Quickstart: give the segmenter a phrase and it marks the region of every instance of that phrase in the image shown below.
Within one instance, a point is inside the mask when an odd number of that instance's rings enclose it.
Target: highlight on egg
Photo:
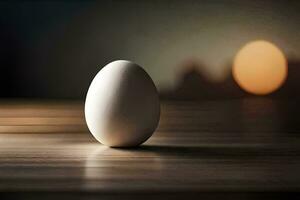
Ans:
[[[88,90],[85,103],[85,116],[88,127],[93,136],[100,142],[105,145],[112,147],[130,147],[139,145],[146,141],[153,133],[158,126],[160,115],[160,105],[158,93],[154,83],[151,78],[143,68],[133,62],[124,60],[118,60],[110,63],[103,67],[97,74],[93,80]]]

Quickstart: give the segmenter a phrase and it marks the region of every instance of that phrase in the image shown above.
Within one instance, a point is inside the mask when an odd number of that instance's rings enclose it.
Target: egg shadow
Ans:
[[[256,157],[260,156],[265,157],[263,156],[282,155],[290,155],[291,152],[283,151],[278,151],[278,149],[286,148],[277,144],[253,145],[234,145],[230,144],[220,145],[210,145],[188,146],[181,146],[159,145],[150,145],[146,144],[135,148],[126,149],[126,151],[130,151],[134,153],[151,153],[159,157],[163,157],[168,156],[180,158],[199,158],[203,159],[208,158],[217,158],[221,157],[226,158],[232,158],[236,159],[237,158],[244,159]],[[293,149],[298,147],[290,147]]]

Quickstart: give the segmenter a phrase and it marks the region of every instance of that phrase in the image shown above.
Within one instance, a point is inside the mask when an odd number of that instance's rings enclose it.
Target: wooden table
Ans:
[[[159,127],[153,136],[143,145],[137,148],[125,149],[115,149],[106,147],[97,142],[88,131],[83,117],[83,104],[79,102],[1,102],[0,107],[0,199],[101,199],[163,199],[186,199],[191,198],[220,199],[269,199],[280,198],[294,195],[300,188],[300,120],[298,113],[297,100],[279,100],[264,98],[247,98],[249,99],[193,102],[178,102],[164,101],[161,106],[162,112]]]

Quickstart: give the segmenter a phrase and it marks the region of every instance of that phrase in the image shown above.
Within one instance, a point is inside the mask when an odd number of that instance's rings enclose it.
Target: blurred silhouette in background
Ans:
[[[185,63],[178,68],[181,69],[177,75],[178,77],[178,81],[175,87],[171,89],[160,90],[161,97],[162,99],[179,100],[201,100],[218,99],[239,98],[243,97],[247,95],[244,91],[242,91],[234,81],[231,74],[225,81],[215,82],[208,79],[210,78],[206,76],[203,71],[203,66],[196,60],[191,60]]]

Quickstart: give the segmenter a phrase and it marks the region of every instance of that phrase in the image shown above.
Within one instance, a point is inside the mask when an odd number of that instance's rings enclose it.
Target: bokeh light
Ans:
[[[260,40],[258,41],[254,41],[247,44],[238,52],[234,60],[232,71],[234,79],[241,88],[250,93],[258,95],[263,95],[271,93],[278,89],[284,82],[287,76],[287,62],[285,57],[282,51],[278,47],[271,43],[267,41]]]

